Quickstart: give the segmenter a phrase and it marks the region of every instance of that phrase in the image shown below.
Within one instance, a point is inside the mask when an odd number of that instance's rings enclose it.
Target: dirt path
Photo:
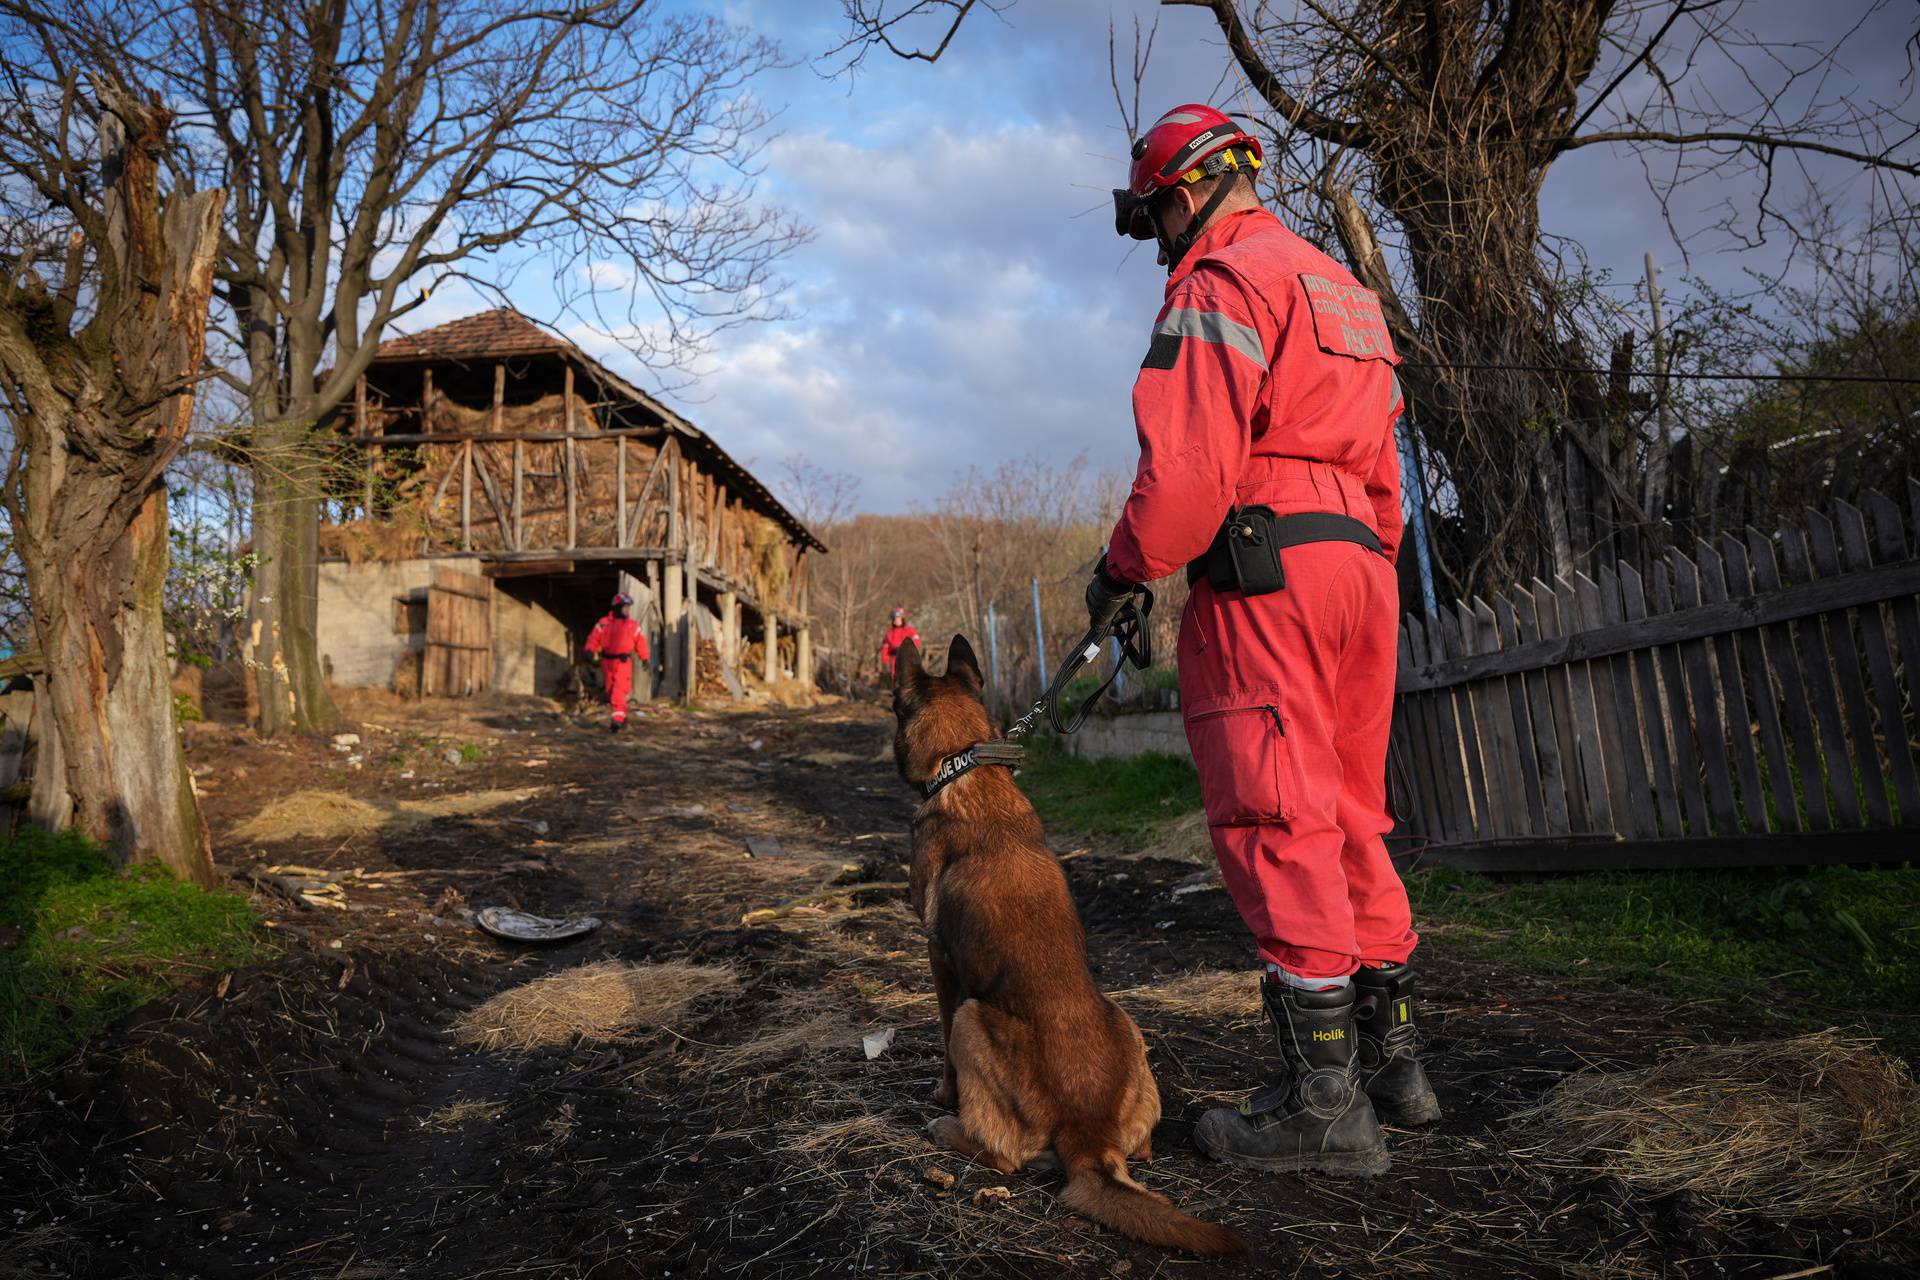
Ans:
[[[364,869],[341,911],[296,911],[281,898],[260,898],[288,950],[274,966],[205,980],[129,1021],[76,1062],[8,1098],[0,1163],[0,1273],[91,1276],[454,1276],[1151,1275],[1194,1265],[1120,1240],[1059,1207],[1057,1175],[997,1176],[937,1153],[919,1137],[940,1054],[920,934],[897,889],[912,801],[882,758],[888,721],[878,708],[651,714],[620,739],[540,704],[503,701],[452,709],[364,700],[359,747],[258,743],[213,727],[193,739],[224,861],[238,871],[265,861]],[[1254,1262],[1213,1274],[1400,1276],[1779,1276],[1831,1261],[1838,1276],[1906,1275],[1889,1243],[1710,1216],[1683,1198],[1639,1199],[1609,1180],[1549,1168],[1507,1117],[1587,1061],[1650,1062],[1663,1046],[1712,1032],[1686,1010],[1554,991],[1517,974],[1464,970],[1438,936],[1427,947],[1429,1059],[1449,1119],[1432,1134],[1394,1133],[1395,1170],[1372,1184],[1246,1177],[1200,1161],[1187,1140],[1199,1110],[1251,1084],[1260,1034],[1241,928],[1223,891],[1191,888],[1192,865],[1115,858],[1058,841],[1087,926],[1096,974],[1141,1020],[1167,1109],[1144,1180],[1191,1210],[1230,1220],[1257,1242]],[[505,989],[596,960],[726,966],[732,988],[625,1038],[509,1052],[470,1047],[449,1034],[455,1018]],[[384,804],[394,817],[369,833],[240,841],[241,822],[308,787]],[[608,924],[590,939],[551,950],[513,950],[476,935],[461,912],[491,902],[544,911],[591,908]],[[774,921],[744,926],[741,915],[837,885],[844,894]],[[431,818],[444,797],[491,793],[490,808]],[[868,1061],[861,1037],[891,1028],[891,1047]],[[778,841],[784,857],[748,857],[747,839]]]

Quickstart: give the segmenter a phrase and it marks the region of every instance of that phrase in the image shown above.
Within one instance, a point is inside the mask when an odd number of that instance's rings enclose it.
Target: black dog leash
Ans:
[[[1154,598],[1150,588],[1139,586],[1108,626],[1091,626],[1026,714],[1011,724],[1001,737],[981,742],[943,761],[934,778],[923,786],[927,799],[983,764],[1018,768],[1024,761],[1024,745],[1021,741],[1043,714],[1056,734],[1069,735],[1081,728],[1093,708],[1114,684],[1126,662],[1143,671],[1152,666],[1150,619]],[[1082,669],[1095,660],[1109,635],[1118,641],[1122,657],[1098,689],[1063,719],[1060,704],[1066,688]]]

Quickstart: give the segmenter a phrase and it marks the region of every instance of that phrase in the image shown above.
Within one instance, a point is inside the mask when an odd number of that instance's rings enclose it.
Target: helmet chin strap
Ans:
[[[1149,206],[1148,210],[1161,251],[1167,256],[1167,273],[1172,274],[1236,184],[1241,175],[1236,172],[1230,172],[1196,214],[1186,230],[1179,237],[1169,237],[1159,211],[1158,201]]]

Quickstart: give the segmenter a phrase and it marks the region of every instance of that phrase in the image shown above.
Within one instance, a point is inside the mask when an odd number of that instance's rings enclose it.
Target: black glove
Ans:
[[[1102,633],[1110,631],[1114,622],[1134,594],[1135,585],[1118,580],[1108,571],[1106,558],[1103,552],[1087,585],[1085,596],[1091,628]]]

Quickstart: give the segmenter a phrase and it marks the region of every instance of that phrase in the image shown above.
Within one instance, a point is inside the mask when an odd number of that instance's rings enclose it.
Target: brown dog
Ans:
[[[1087,966],[1083,929],[1059,864],[1050,852],[1033,809],[1003,766],[981,765],[951,780],[921,805],[914,819],[909,899],[925,925],[946,1050],[945,1074],[934,1101],[957,1106],[958,1116],[940,1116],[928,1128],[935,1140],[1004,1174],[1040,1162],[1051,1149],[1068,1176],[1062,1200],[1077,1212],[1141,1241],[1211,1255],[1240,1256],[1248,1244],[1230,1229],[1193,1218],[1128,1177],[1127,1159],[1151,1160],[1150,1141],[1161,1108],[1139,1030],[1128,1015],[1098,990]],[[902,779],[923,790],[940,773],[942,764],[992,735],[980,694],[984,679],[968,641],[954,637],[944,677],[928,675],[913,644],[898,652],[894,680],[895,756]]]

